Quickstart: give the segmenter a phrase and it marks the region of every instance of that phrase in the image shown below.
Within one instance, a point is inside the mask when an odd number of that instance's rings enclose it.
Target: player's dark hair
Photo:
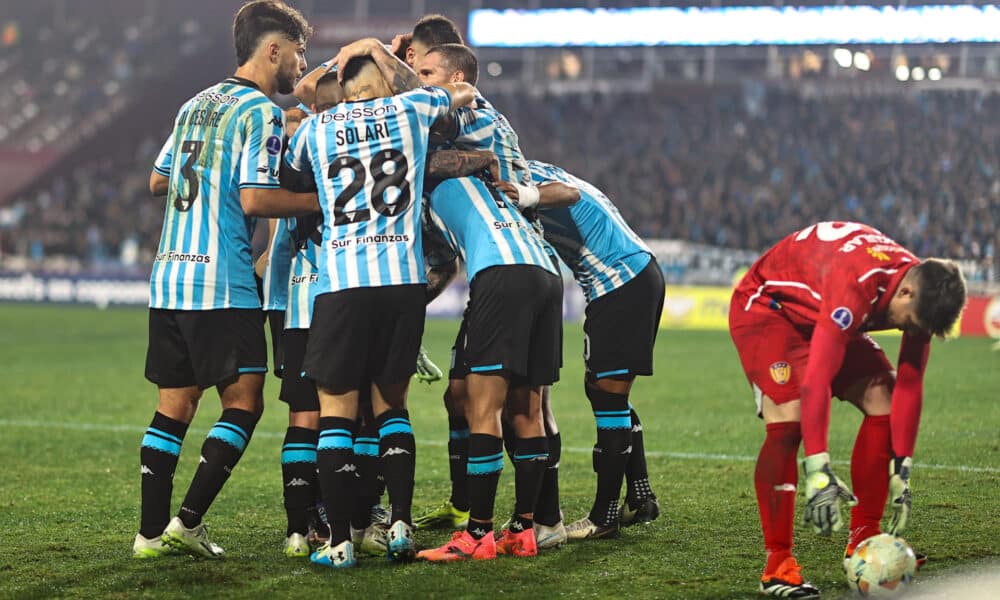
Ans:
[[[414,27],[412,34],[412,40],[417,41],[429,48],[445,44],[465,44],[462,36],[454,22],[441,14],[429,14],[418,20]]]
[[[317,80],[316,85],[317,88],[330,84],[339,84],[337,73],[337,71],[329,71],[325,73]]]
[[[929,332],[936,336],[944,337],[957,321],[966,302],[966,287],[964,278],[958,265],[952,261],[929,257],[913,268],[916,284],[915,311],[918,321],[928,328]]]
[[[242,66],[250,59],[264,36],[270,33],[277,32],[282,34],[289,40],[294,42],[307,40],[312,31],[307,21],[299,11],[278,0],[256,0],[243,5],[235,16],[233,27],[234,41],[238,65]]]
[[[441,54],[450,69],[454,71],[462,71],[464,75],[465,81],[471,85],[475,86],[478,80],[479,69],[478,68],[478,60],[472,50],[461,44],[449,43],[435,46],[428,50],[428,54],[435,53]]]
[[[369,66],[377,66],[374,60],[371,56],[357,56],[350,59],[343,67],[343,71],[342,80],[345,94],[347,94],[353,83],[365,67]]]

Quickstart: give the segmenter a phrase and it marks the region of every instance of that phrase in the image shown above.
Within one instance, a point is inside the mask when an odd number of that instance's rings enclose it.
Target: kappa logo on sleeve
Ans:
[[[837,307],[831,314],[831,318],[838,326],[842,330],[846,330],[853,324],[853,315],[850,309],[843,307]]]

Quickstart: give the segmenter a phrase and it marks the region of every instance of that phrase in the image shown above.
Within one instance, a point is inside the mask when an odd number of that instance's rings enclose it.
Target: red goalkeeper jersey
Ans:
[[[808,365],[801,387],[803,441],[807,455],[826,451],[832,380],[842,364],[847,341],[863,332],[893,328],[885,321],[889,303],[907,270],[920,262],[916,256],[893,240],[870,226],[847,222],[823,222],[806,228],[783,239],[757,260],[737,287],[737,295],[747,298],[743,309],[748,310],[756,303],[778,310],[796,326],[806,330],[811,337]],[[929,336],[904,334],[901,348],[892,408],[893,449],[897,456],[911,456],[915,442],[922,398],[922,379],[929,349]]]

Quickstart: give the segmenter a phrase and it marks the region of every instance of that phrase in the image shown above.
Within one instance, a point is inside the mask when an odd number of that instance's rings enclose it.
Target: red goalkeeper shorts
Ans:
[[[729,314],[730,332],[747,378],[758,394],[762,394],[778,404],[800,399],[800,383],[805,374],[813,328],[793,325],[781,312],[755,303],[745,311],[746,298],[736,294],[732,301]],[[832,383],[832,394],[839,397],[858,381],[873,376],[893,373],[893,368],[880,346],[869,335],[863,335],[849,341],[843,363]]]

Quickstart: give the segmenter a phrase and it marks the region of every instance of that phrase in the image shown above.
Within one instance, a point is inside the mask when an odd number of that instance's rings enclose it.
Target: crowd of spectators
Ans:
[[[863,97],[837,95],[808,98],[796,92],[754,85],[728,88],[701,88],[662,94],[576,95],[536,98],[502,95],[492,98],[518,131],[526,155],[561,165],[606,191],[642,237],[679,239],[723,247],[761,251],[791,231],[821,220],[857,220],[875,225],[922,256],[943,256],[981,263],[985,277],[995,278],[996,250],[1000,240],[1000,96],[969,92],[932,92]],[[139,245],[143,262],[155,251],[161,223],[162,201],[150,198],[146,186],[150,166],[165,132],[155,131],[115,155],[100,155],[69,173],[56,174],[48,186],[16,201],[23,213],[18,227],[0,231],[1,251],[40,258],[61,253],[94,260],[119,257],[124,244]]]
[[[88,134],[141,87],[142,83],[154,79],[167,63],[189,57],[202,46],[202,26],[188,12],[179,10],[146,11],[143,7],[104,0],[98,3],[23,3],[2,16],[9,32],[0,59],[0,111],[4,116],[0,129],[0,147],[36,153],[50,146],[76,143],[79,134]]]
[[[9,210],[13,214],[8,220],[17,221],[17,225],[0,231],[3,251],[27,258],[36,264],[57,255],[72,257],[92,266],[111,266],[115,263],[149,262],[158,242],[164,208],[161,199],[151,197],[148,187],[150,168],[168,132],[161,135],[150,134],[138,140],[134,147],[124,146],[102,152],[68,172],[56,170],[44,186],[15,201]]]
[[[685,239],[725,247],[762,250],[790,232],[820,220],[855,220],[875,225],[922,256],[936,255],[990,263],[995,260],[1000,234],[1000,96],[968,92],[931,92],[871,97],[832,96],[805,98],[797,93],[754,85],[727,90],[694,89],[680,95],[572,96],[529,102],[513,97],[495,99],[517,128],[526,154],[560,164],[608,192],[629,222],[645,237]]]

